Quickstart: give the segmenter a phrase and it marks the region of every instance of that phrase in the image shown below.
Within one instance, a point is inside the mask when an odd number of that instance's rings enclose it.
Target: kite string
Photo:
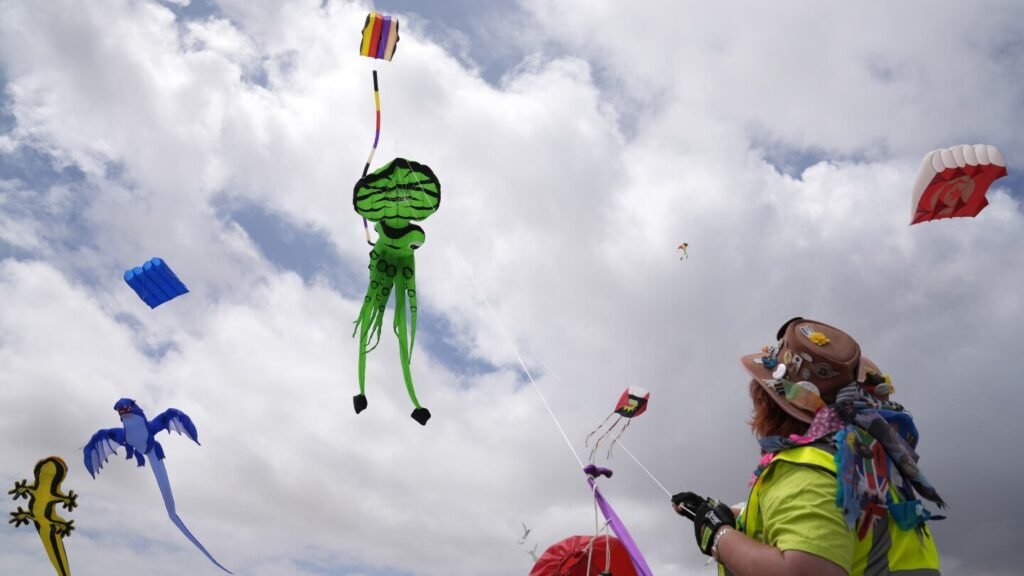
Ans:
[[[535,390],[552,420],[556,426],[581,469],[585,468],[583,462],[578,453],[577,453],[559,421],[550,406],[547,400],[512,340],[504,324],[494,310],[488,298],[477,282],[474,273],[467,274],[477,293],[487,308],[517,360],[520,366]],[[467,270],[472,271],[472,267],[462,255],[443,222],[438,221],[438,227],[443,233],[456,256]],[[424,191],[421,183],[416,182],[417,188],[422,192]],[[409,199],[405,198],[404,202],[408,205]]]
[[[554,414],[541,390],[523,361],[518,351],[512,342],[503,324],[492,308],[489,302],[471,274],[470,279],[501,330],[505,338],[541,400],[574,456],[582,469],[584,467],[582,461],[572,445],[558,420]],[[615,437],[614,442],[618,444],[667,496],[672,497],[672,493],[653,475],[647,467],[643,465],[621,440],[621,433]],[[454,247],[454,242],[443,225],[440,227],[450,243]],[[456,249],[455,253],[468,269],[468,264]],[[545,366],[556,379],[562,380],[559,375]]]
[[[529,380],[555,425],[558,429],[581,469],[585,467],[579,455],[573,447],[571,442],[529,369],[520,354],[503,323],[492,307],[489,300],[477,282],[474,275],[471,273],[467,275],[481,299],[497,325],[523,371]],[[472,271],[472,267],[463,257],[456,244],[443,223],[439,223],[439,227],[442,231],[457,257],[468,270]]]
[[[615,442],[626,451],[626,452],[643,471],[658,485],[665,494],[671,498],[672,495],[658,479],[642,464],[622,442],[617,436]]]
[[[498,326],[509,346],[555,424],[580,467],[584,467],[583,463],[550,406],[546,398],[522,358],[517,348],[512,341],[503,323],[494,310],[482,289],[477,282],[473,274],[468,274],[471,282]],[[626,452],[663,492],[671,498],[672,494],[665,487],[635,456],[620,440],[621,433],[615,437],[614,442],[619,444]],[[454,253],[466,268],[472,270],[471,266],[463,257],[445,226],[439,222],[439,226],[452,248]],[[542,366],[553,375],[557,380],[562,381],[560,376],[541,362]]]
[[[637,458],[623,442],[622,438],[625,428],[616,435],[612,441],[612,445],[622,446],[625,451],[637,464],[645,473],[667,496],[672,497],[672,492],[656,479],[649,469]],[[560,375],[542,362],[541,366],[564,385],[565,382]]]
[[[502,333],[502,334],[517,360],[565,442],[581,469],[585,467],[578,453],[577,453],[559,421],[555,415],[547,400],[512,340],[504,324],[491,305],[489,300],[473,274],[468,274],[469,278],[475,289]],[[665,487],[635,456],[620,440],[621,432],[614,439],[613,444],[617,442],[633,460],[655,483],[663,492],[671,498],[672,494]],[[462,255],[443,222],[438,221],[438,225],[451,247],[453,252],[465,268],[472,271],[472,267]],[[558,374],[541,362],[542,366],[560,381],[564,382]],[[417,187],[423,188],[417,183]]]

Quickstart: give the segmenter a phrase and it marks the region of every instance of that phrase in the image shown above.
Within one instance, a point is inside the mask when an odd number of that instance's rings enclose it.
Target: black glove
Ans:
[[[711,550],[715,535],[723,526],[735,527],[735,517],[730,507],[716,500],[705,498],[691,492],[681,492],[672,497],[673,506],[678,513],[694,521],[696,542],[702,553],[711,557]]]

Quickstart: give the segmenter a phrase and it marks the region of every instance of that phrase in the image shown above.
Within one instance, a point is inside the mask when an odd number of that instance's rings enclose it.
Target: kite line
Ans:
[[[560,422],[551,407],[541,389],[511,338],[504,324],[493,308],[485,293],[476,280],[475,275],[471,273],[467,275],[474,288],[501,332],[503,337],[514,355],[523,372],[527,377],[566,444],[581,468],[585,467],[581,458],[573,446]],[[614,437],[613,441],[623,448],[630,457],[650,478],[665,494],[671,498],[672,494],[636,457],[624,444],[621,440],[623,429]],[[443,222],[439,222],[438,226],[453,249],[454,254],[461,262],[466,269],[472,272],[472,267],[464,257]],[[564,380],[559,375],[541,362],[539,363],[558,380],[564,384]]]

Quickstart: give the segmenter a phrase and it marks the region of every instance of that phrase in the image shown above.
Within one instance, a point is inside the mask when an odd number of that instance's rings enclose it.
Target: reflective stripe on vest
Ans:
[[[929,530],[925,526],[921,532],[899,530],[891,516],[887,515],[885,522],[879,520],[869,531],[867,537],[856,542],[853,566],[849,576],[939,576],[939,559],[937,549]],[[752,488],[747,504],[740,518],[739,527],[743,533],[752,536],[758,532],[761,525],[760,521],[759,496],[763,479],[770,468],[780,461],[819,469],[835,478],[837,468],[833,454],[813,446],[802,446],[779,452],[760,475]],[[731,574],[719,563],[719,574],[723,576]],[[893,498],[899,501],[898,493],[892,488]]]

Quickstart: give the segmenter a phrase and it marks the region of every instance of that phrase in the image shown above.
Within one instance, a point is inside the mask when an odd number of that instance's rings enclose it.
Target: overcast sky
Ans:
[[[428,1],[250,0],[0,0],[0,486],[28,476],[37,460],[54,453],[70,463],[65,487],[82,494],[67,552],[75,575],[219,573],[168,521],[151,472],[115,456],[94,481],[82,465],[81,449],[96,430],[120,425],[112,404],[123,395],[136,399],[151,417],[172,406],[193,417],[202,447],[178,435],[160,437],[181,517],[222,564],[243,575],[523,575],[533,564],[527,552],[594,529],[593,501],[570,445],[585,459],[584,436],[604,420],[627,385],[649,389],[651,404],[623,438],[631,453],[671,492],[690,490],[732,502],[744,501],[759,449],[748,428],[747,378],[736,359],[771,342],[779,324],[797,314],[845,328],[891,377],[921,430],[921,466],[950,506],[947,520],[932,524],[946,575],[1019,574],[1024,515],[1020,373],[1024,247],[1021,164],[1024,153],[1024,4],[1017,0],[869,2],[617,2],[612,0]],[[402,156],[431,166],[443,184],[440,210],[423,224],[428,240],[417,253],[419,322],[412,368],[419,399],[434,415],[425,428],[412,421],[388,309],[381,345],[368,356],[368,410],[356,416],[358,342],[351,333],[366,288],[368,249],[350,198],[373,139],[373,69],[379,73],[383,128],[373,167]],[[694,544],[691,524],[672,512],[667,495],[624,450],[601,462],[616,472],[601,485],[658,575],[714,574]],[[989,190],[990,205],[977,217],[909,225],[911,186],[925,152],[964,143],[992,143],[1004,153],[1010,174]],[[152,311],[123,283],[122,272],[156,255],[165,259],[191,291]],[[0,573],[46,575],[51,569],[34,529],[0,528]],[[392,63],[359,57],[360,27],[371,8],[399,17],[402,37]],[[568,446],[542,401],[541,392],[570,441]],[[689,259],[678,260],[679,243],[689,242]],[[520,546],[523,522],[533,530]]]

